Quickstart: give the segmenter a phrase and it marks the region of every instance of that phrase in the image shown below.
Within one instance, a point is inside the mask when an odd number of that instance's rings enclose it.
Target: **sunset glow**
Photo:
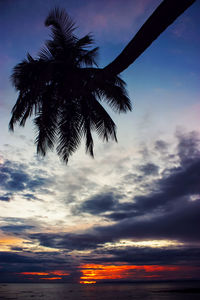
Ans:
[[[47,278],[40,278],[43,280],[59,280],[63,278],[61,277],[51,277]]]
[[[43,272],[23,272],[19,274],[25,275],[29,275],[44,276],[48,275],[51,273]]]
[[[19,238],[16,236],[1,236],[0,239],[0,251],[4,251],[5,250],[10,249],[11,245],[12,247],[15,246],[22,246],[25,241],[25,240],[21,239],[23,238]]]
[[[95,281],[80,281],[80,284],[95,284],[97,282]]]
[[[31,275],[36,277],[37,278],[41,280],[59,280],[63,278],[62,276],[67,276],[71,274],[68,272],[66,272],[62,270],[53,270],[55,271],[41,272],[21,272],[20,275],[24,275],[27,276]],[[56,277],[51,277],[52,275],[56,275]],[[42,277],[44,276],[51,276],[49,277]],[[33,278],[27,277],[28,278],[32,279]]]
[[[144,265],[140,266],[136,265],[106,265],[90,264],[86,264],[81,267],[81,271],[83,275],[81,277],[81,283],[85,283],[85,281],[109,280],[123,280],[127,279],[132,280],[136,280],[140,279],[141,280],[145,278],[154,279],[158,278],[159,279],[174,277],[178,277],[178,272],[189,272],[194,269],[187,266],[174,266],[170,265],[166,266],[156,265]]]

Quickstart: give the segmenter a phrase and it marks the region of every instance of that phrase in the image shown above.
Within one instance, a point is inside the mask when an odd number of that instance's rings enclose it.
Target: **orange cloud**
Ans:
[[[81,284],[95,284],[97,282],[95,281],[80,281]]]
[[[0,251],[2,251],[9,250],[11,246],[21,246],[24,240],[21,238],[16,237],[12,236],[7,236],[1,235],[0,238]]]
[[[49,273],[45,272],[23,272],[19,274],[26,275],[33,275],[40,276],[49,275]]]
[[[59,270],[55,270],[57,271],[52,271],[49,273],[59,276],[67,276],[71,274],[68,272],[63,271]]]
[[[67,276],[71,274],[68,272],[66,272],[62,270],[53,270],[55,271],[41,272],[21,272],[20,275],[32,275],[38,277],[40,278],[38,279],[45,280],[53,280],[62,279],[62,276]],[[40,277],[43,276],[53,276],[51,275],[56,275],[56,277]],[[31,279],[33,278],[28,278]]]
[[[59,280],[63,278],[61,277],[51,277],[47,278],[40,278],[43,280]]]
[[[140,279],[150,279],[155,278],[164,279],[175,278],[179,278],[180,274],[185,278],[190,278],[190,272],[194,271],[195,267],[183,266],[173,266],[169,265],[165,266],[155,265],[143,265],[139,266],[135,265],[110,265],[90,264],[86,264],[81,267],[82,276],[80,278],[80,283],[94,283],[98,280],[127,279],[135,280]]]

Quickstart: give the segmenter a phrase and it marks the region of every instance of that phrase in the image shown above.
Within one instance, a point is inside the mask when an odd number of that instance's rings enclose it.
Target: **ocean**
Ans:
[[[200,282],[174,282],[172,283],[140,283],[114,284],[110,283],[90,285],[70,284],[66,284],[62,283],[58,284],[53,284],[49,283],[45,284],[40,283],[32,284],[25,284],[19,283],[15,284],[11,283],[7,284],[0,284],[0,299],[3,300],[27,300],[31,299],[50,300],[63,300],[67,299],[74,300],[101,299],[106,300],[110,299],[115,300],[119,299],[128,300],[132,299],[157,300],[187,300],[200,299]]]

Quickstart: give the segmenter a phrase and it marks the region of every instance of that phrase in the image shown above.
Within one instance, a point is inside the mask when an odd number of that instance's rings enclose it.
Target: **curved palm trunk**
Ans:
[[[110,75],[116,75],[122,72],[140,56],[151,44],[167,27],[175,21],[177,17],[183,13],[187,8],[193,4],[197,0],[164,0],[153,13],[133,38],[116,59],[104,68],[103,67],[103,71]]]

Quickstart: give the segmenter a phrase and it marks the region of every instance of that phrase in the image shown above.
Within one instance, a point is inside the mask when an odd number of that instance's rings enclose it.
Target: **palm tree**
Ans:
[[[111,138],[116,141],[116,127],[113,121],[100,103],[104,99],[115,111],[124,112],[131,110],[131,104],[126,92],[125,83],[118,75],[137,59],[156,38],[181,14],[196,0],[164,0],[121,53],[116,59],[103,69],[95,68],[98,47],[91,50],[87,48],[94,42],[90,34],[78,39],[74,34],[74,24],[65,11],[57,9],[51,11],[45,22],[45,26],[51,26],[52,34],[52,40],[47,41],[45,48],[40,51],[38,58],[34,59],[28,54],[26,59],[14,68],[12,79],[13,84],[19,93],[18,99],[12,111],[12,117],[10,123],[10,130],[14,130],[14,125],[18,122],[20,126],[24,126],[27,119],[34,113],[35,115],[34,123],[37,129],[36,145],[38,153],[45,155],[47,150],[53,148],[57,143],[57,153],[66,163],[70,155],[74,154],[84,136],[86,143],[86,151],[93,157],[93,144],[92,131],[96,131],[100,138],[107,141]]]
[[[115,75],[103,79],[97,76],[100,70],[93,67],[96,63],[96,59],[98,48],[88,49],[93,42],[91,35],[87,35],[79,39],[74,34],[75,25],[64,10],[54,8],[48,16],[45,22],[45,26],[51,26],[52,34],[52,39],[46,42],[46,46],[42,49],[36,59],[32,58],[29,53],[26,59],[20,63],[15,67],[11,78],[13,84],[19,93],[18,99],[12,111],[12,117],[9,124],[10,130],[14,130],[14,125],[18,122],[20,126],[24,126],[28,117],[35,113],[34,123],[37,130],[36,142],[37,146],[37,153],[45,155],[48,149],[52,149],[56,143],[57,145],[56,151],[63,161],[67,162],[70,155],[73,154],[80,144],[82,136],[85,138],[86,150],[93,157],[93,144],[92,131],[96,131],[99,137],[107,141],[111,138],[117,141],[115,124],[100,102],[104,99],[115,112],[125,112],[131,109],[131,104],[125,88],[125,83],[119,76]]]

